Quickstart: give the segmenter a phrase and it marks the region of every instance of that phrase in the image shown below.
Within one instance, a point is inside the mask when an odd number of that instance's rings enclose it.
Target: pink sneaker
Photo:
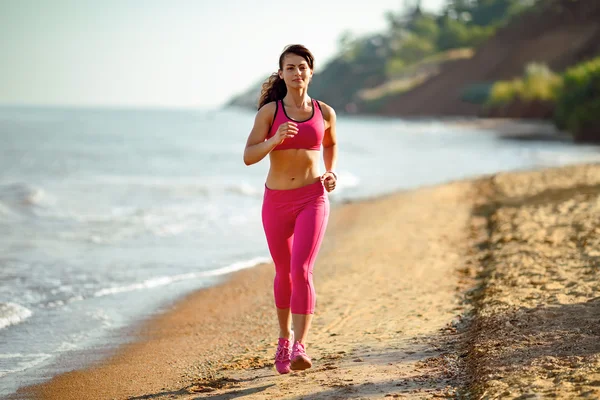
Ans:
[[[309,369],[312,365],[310,357],[306,353],[304,345],[297,341],[293,345],[291,356],[291,363],[290,368],[295,371]]]
[[[276,369],[279,374],[286,374],[290,372],[290,358],[292,350],[293,332],[291,339],[279,338],[278,345],[275,357],[275,365]]]

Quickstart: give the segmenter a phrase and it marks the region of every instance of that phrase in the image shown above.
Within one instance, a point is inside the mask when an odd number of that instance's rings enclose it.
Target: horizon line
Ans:
[[[4,103],[0,102],[0,108],[37,108],[60,109],[102,110],[144,110],[167,111],[216,111],[228,108],[227,103],[211,106],[179,106],[157,105],[131,104],[84,104],[62,103]]]

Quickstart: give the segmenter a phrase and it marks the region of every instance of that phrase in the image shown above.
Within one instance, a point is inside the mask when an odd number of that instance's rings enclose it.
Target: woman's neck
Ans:
[[[287,93],[283,100],[288,106],[292,105],[300,109],[309,104],[310,104],[310,99],[306,90],[304,89],[289,90],[289,88]]]

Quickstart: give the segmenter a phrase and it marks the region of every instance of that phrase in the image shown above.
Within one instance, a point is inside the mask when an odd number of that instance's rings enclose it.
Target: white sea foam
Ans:
[[[21,210],[25,210],[31,207],[40,207],[48,205],[47,203],[51,203],[51,197],[44,189],[21,182],[14,182],[16,183],[4,184],[0,184],[0,202],[4,204],[4,207],[8,207],[17,211]]]
[[[20,323],[32,315],[32,311],[18,304],[14,303],[0,303],[0,329],[2,329],[12,325],[15,325]]]
[[[168,285],[175,282],[186,280],[221,276],[230,273],[244,269],[253,267],[262,263],[269,262],[271,258],[262,257],[258,257],[249,260],[237,262],[224,267],[213,270],[190,273],[152,278],[139,283],[116,287],[101,289],[94,294],[95,297],[99,297],[121,293],[148,289]]]
[[[44,353],[34,354],[29,354],[13,353],[11,354],[0,354],[0,377],[2,377],[9,374],[23,371],[33,367],[43,362],[52,356]]]

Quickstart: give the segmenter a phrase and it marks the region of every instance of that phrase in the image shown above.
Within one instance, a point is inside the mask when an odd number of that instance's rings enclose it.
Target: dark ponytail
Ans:
[[[278,76],[280,75],[275,71],[263,84],[259,102],[258,109],[262,108],[267,103],[283,99],[287,93],[287,88],[284,80]]]
[[[274,72],[263,84],[261,93],[258,104],[258,110],[266,104],[273,101],[282,100],[287,93],[287,88],[284,80],[280,78],[278,72]],[[287,54],[294,54],[303,57],[306,61],[310,69],[314,71],[314,57],[308,49],[302,45],[295,44],[297,45],[288,45],[281,54],[279,58],[279,70],[283,70],[283,63],[284,59]]]

